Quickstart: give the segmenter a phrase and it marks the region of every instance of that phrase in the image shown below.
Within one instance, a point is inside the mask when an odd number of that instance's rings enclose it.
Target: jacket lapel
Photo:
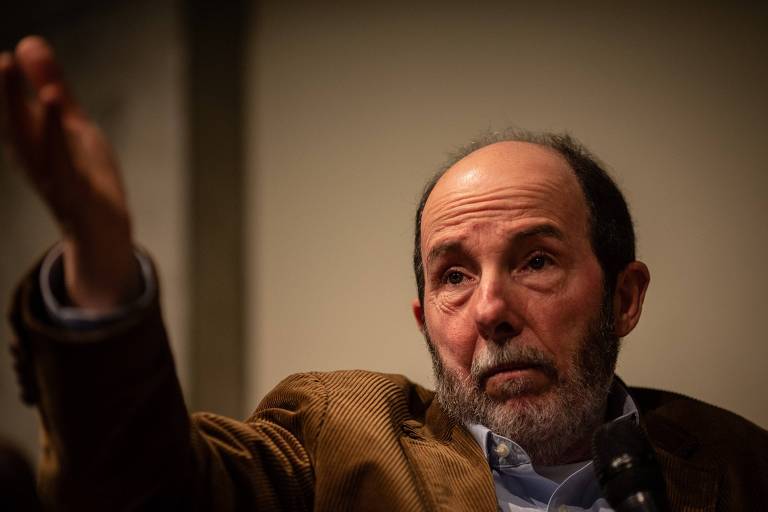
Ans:
[[[673,511],[696,512],[715,512],[719,490],[719,471],[716,466],[691,463],[689,459],[700,447],[697,438],[676,427],[662,416],[651,413],[640,417],[653,446],[664,474],[670,506]]]
[[[667,493],[671,509],[675,511],[688,512],[715,512],[716,508],[718,492],[718,475],[717,468],[697,466],[681,458],[662,450],[657,450],[657,456],[664,472],[667,488]]]
[[[435,399],[427,410],[424,424],[414,420],[407,420],[401,426],[404,434],[400,437],[402,447],[415,475],[421,494],[429,510],[438,511],[446,510],[455,511],[480,511],[495,512],[497,508],[495,489],[489,466],[480,448],[466,429],[454,423],[443,414]]]

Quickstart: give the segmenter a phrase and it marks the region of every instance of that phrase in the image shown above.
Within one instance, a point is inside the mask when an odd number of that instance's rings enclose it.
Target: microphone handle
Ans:
[[[620,503],[616,509],[616,512],[664,512],[666,509],[658,507],[651,493],[643,491],[641,491],[627,497]]]

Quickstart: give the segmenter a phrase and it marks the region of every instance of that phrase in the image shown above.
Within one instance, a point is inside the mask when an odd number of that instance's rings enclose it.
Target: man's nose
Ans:
[[[522,320],[519,301],[512,283],[502,275],[488,275],[481,279],[480,286],[475,290],[474,305],[474,315],[477,328],[481,337],[490,341],[501,343],[519,334],[522,328]]]

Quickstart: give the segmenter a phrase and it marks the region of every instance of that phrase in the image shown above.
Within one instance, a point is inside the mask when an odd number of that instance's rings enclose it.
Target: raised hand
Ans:
[[[105,311],[132,299],[139,293],[140,281],[139,271],[133,253],[130,218],[118,166],[109,143],[96,125],[89,119],[68,88],[50,46],[40,37],[30,36],[19,42],[14,53],[6,52],[0,54],[0,126],[3,144],[51,211],[61,230],[64,252],[65,282],[70,301],[75,305],[97,311]]]

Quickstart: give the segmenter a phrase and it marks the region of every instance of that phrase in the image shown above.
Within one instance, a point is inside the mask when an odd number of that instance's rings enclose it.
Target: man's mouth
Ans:
[[[503,396],[508,389],[510,383],[515,382],[515,394],[530,392],[535,392],[544,388],[550,383],[553,369],[547,365],[527,363],[512,363],[494,366],[483,373],[479,381],[480,388],[484,390],[489,396],[496,398]]]
[[[503,364],[495,366],[482,373],[480,380],[480,384],[483,385],[488,380],[501,375],[513,376],[518,374],[522,375],[528,372],[535,371],[540,371],[543,366],[539,364],[523,363],[512,363],[508,364]]]

